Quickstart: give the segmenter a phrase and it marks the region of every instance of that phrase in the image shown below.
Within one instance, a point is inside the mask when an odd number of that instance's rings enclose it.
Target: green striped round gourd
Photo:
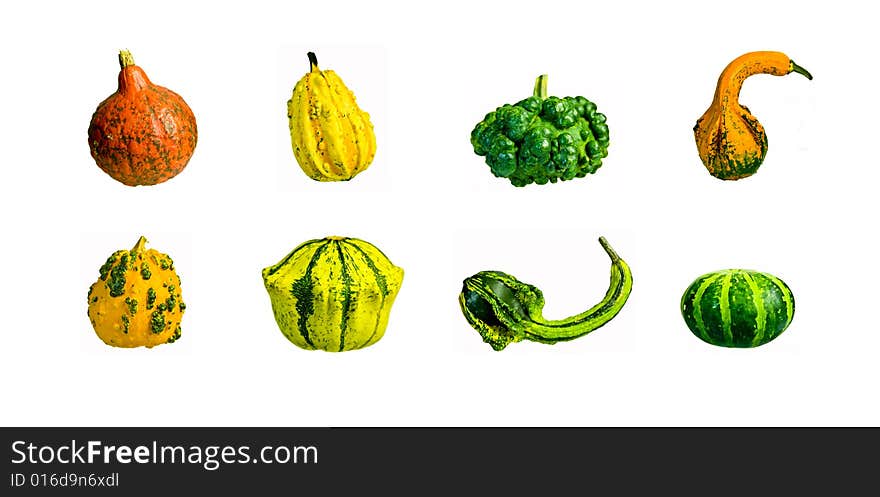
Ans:
[[[713,345],[742,348],[755,347],[768,343],[780,335],[792,321],[795,307],[794,298],[790,288],[779,278],[767,273],[738,269],[729,269],[710,273],[698,277],[685,291],[681,300],[681,312],[688,327],[698,338]]]
[[[396,266],[374,245],[359,239],[333,236],[321,239],[310,240],[299,245],[278,263],[262,270],[265,287],[269,294],[276,322],[289,341],[304,349],[316,349],[335,352],[359,349],[374,344],[383,337],[393,302],[401,286],[404,272]]]

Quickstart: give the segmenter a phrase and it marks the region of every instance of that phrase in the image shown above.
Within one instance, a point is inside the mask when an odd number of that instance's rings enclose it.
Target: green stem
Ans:
[[[798,65],[793,61],[790,60],[790,72],[795,72],[800,74],[804,76],[809,80],[813,79],[812,75],[804,68]]]
[[[135,64],[132,54],[127,50],[120,50],[118,58],[121,69],[130,66],[134,66]]]
[[[545,75],[540,75],[536,80],[533,92],[533,96],[541,98],[542,100],[547,98],[547,81],[548,77],[545,73]]]
[[[611,259],[612,263],[615,263],[620,260],[620,258],[607,241],[604,237],[600,237],[599,242]]]
[[[312,52],[308,52],[307,55],[308,58],[310,63],[310,71],[315,72],[313,71],[319,70],[318,67],[318,63],[316,57],[316,55]]]

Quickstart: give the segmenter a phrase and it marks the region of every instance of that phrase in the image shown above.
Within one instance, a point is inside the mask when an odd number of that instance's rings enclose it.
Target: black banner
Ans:
[[[273,489],[288,495],[333,495],[354,491],[435,494],[440,491],[455,491],[467,496],[478,491],[520,493],[533,487],[541,496],[570,492],[612,491],[614,495],[692,489],[713,493],[717,490],[778,491],[788,495],[795,489],[817,490],[823,485],[840,495],[878,487],[874,474],[878,463],[879,429],[741,428],[217,428],[1,428],[0,437],[4,446],[3,495],[138,495],[149,492],[176,492],[186,490],[232,492]]]

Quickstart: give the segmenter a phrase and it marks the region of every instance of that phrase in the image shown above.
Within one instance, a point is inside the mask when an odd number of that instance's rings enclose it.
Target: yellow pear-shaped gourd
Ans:
[[[353,94],[334,71],[319,69],[315,54],[309,51],[310,71],[297,82],[287,106],[291,139],[294,155],[302,170],[311,178],[318,181],[346,181],[368,168],[375,156],[376,146],[374,130],[368,113],[360,109]]]
[[[113,253],[99,270],[99,278],[90,288],[88,294],[88,316],[97,335],[108,345],[127,348],[144,346],[148,348],[161,344],[174,342],[181,337],[181,322],[186,306],[182,299],[179,276],[175,272],[173,260],[167,255],[152,249],[145,249],[146,240],[142,235],[131,250],[119,250]]]
[[[290,342],[304,349],[338,352],[363,348],[375,343],[384,336],[393,302],[402,284],[404,270],[394,265],[375,245],[359,239],[332,236],[302,243],[276,264],[262,270],[263,279],[270,298],[275,319],[281,331]]]
[[[764,128],[748,108],[740,104],[738,100],[743,81],[754,74],[769,74],[781,77],[795,71],[812,80],[810,73],[796,64],[782,52],[760,51],[743,54],[728,64],[719,77],[712,104],[697,121],[694,130],[699,156],[710,174],[722,180],[737,180],[754,174],[762,163],[766,154],[768,144]]]

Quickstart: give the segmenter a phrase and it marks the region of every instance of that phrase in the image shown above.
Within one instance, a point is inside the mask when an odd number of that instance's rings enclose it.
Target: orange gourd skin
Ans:
[[[88,137],[91,154],[98,166],[111,177],[128,186],[159,184],[172,178],[183,170],[193,154],[197,141],[197,128],[194,114],[184,100],[176,93],[166,88],[153,84],[142,69],[134,64],[129,53],[123,51],[120,55],[121,70],[118,77],[118,91],[98,105],[89,126]]]
[[[767,138],[763,127],[749,109],[739,103],[738,99],[743,82],[749,77],[756,74],[769,74],[781,77],[795,71],[812,80],[811,75],[781,52],[762,51],[747,53],[733,60],[723,71],[719,78],[712,104],[697,121],[694,130],[695,138],[700,158],[711,175],[724,180],[736,180],[750,176],[756,172],[764,160],[768,146]]]

